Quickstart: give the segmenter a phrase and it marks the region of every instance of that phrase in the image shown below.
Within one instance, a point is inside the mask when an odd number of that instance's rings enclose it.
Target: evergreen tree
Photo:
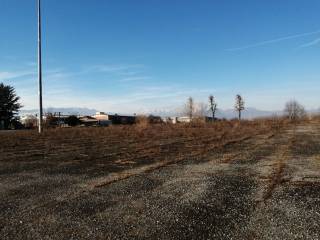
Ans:
[[[8,129],[9,125],[15,121],[17,112],[22,106],[19,102],[20,98],[18,95],[17,97],[14,87],[0,83],[0,129]]]

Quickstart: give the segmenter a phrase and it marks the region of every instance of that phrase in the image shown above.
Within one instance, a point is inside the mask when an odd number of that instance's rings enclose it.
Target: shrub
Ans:
[[[69,116],[67,119],[66,117],[65,123],[69,125],[70,126],[76,126],[80,124],[80,121],[78,117],[74,115]]]

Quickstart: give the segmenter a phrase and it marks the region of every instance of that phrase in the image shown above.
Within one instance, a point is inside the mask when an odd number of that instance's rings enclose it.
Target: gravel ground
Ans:
[[[72,176],[65,174],[48,174],[44,175],[40,172],[12,174],[4,176],[0,175],[0,239],[320,239],[320,126],[312,123],[306,126],[301,125],[280,134],[272,135],[260,135],[242,142],[233,144],[214,152],[204,159],[192,159],[147,171],[137,172],[132,176],[95,188],[89,187],[92,181],[76,175]],[[20,182],[14,188],[9,186],[11,182]]]

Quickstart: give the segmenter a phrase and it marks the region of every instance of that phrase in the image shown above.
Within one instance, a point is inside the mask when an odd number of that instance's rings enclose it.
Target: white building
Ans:
[[[95,117],[94,118],[101,121],[102,120],[110,120],[110,119],[109,115],[104,112],[96,112],[96,114],[91,117]]]

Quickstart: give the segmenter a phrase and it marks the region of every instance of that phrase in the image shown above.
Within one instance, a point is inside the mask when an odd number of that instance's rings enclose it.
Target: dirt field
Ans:
[[[245,122],[240,125],[235,122],[224,122],[208,126],[201,125],[192,127],[180,126],[124,127],[51,130],[39,137],[33,132],[0,133],[0,239],[320,239],[320,123],[315,121],[301,123],[296,126],[261,122]]]

